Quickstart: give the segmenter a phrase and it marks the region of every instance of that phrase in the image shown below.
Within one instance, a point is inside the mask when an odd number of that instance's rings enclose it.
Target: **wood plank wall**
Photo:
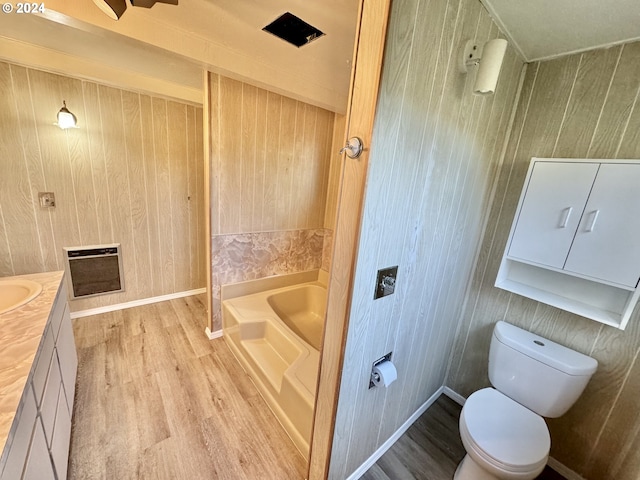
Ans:
[[[640,410],[637,400],[640,394],[640,308],[636,309],[624,332],[493,287],[528,166],[531,157],[623,158],[640,158],[640,43],[632,43],[532,64],[528,67],[511,138],[499,178],[499,182],[462,320],[447,384],[456,391],[465,396],[487,385],[487,360],[491,332],[495,321],[503,319],[594,357],[599,361],[598,371],[575,406],[563,417],[549,421],[552,439],[551,456],[585,478],[596,480],[630,480],[640,478]]]
[[[334,154],[334,113],[263,89],[210,72],[208,76],[211,108],[209,123],[211,143],[210,166],[211,171],[212,297],[211,332],[221,329],[221,285],[270,276],[320,268],[329,264],[330,231],[335,213],[340,156]],[[329,241],[323,255],[324,238]]]
[[[0,200],[0,276],[6,276],[64,269],[63,247],[121,242],[126,292],[72,301],[71,309],[75,311],[205,287],[206,274],[203,195],[202,108],[6,63],[0,63]],[[63,100],[78,119],[78,128],[64,131],[53,125]],[[39,208],[38,192],[55,192],[56,209]]]
[[[216,138],[212,150],[212,235],[323,228],[330,166],[330,151],[333,134],[334,113],[269,91],[212,73],[210,77],[212,104],[211,135]]]
[[[492,184],[500,161],[520,80],[523,62],[509,48],[496,94],[484,97],[471,95],[473,76],[458,73],[457,61],[465,39],[476,39],[481,42],[500,36],[497,28],[477,0],[401,0],[393,1],[370,162],[336,422],[329,474],[329,479],[346,479],[443,385],[457,324],[490,200]],[[372,361],[392,351],[399,379],[388,388],[368,389]],[[377,269],[399,265],[395,294],[373,301]]]

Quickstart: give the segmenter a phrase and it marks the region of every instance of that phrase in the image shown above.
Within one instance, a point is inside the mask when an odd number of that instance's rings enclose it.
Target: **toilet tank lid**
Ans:
[[[593,358],[522,329],[503,321],[497,321],[494,330],[494,336],[502,343],[511,347],[536,360],[569,375],[577,376],[592,375],[597,369],[597,361]]]

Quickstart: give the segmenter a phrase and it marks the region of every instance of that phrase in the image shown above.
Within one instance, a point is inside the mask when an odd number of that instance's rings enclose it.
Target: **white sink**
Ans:
[[[24,279],[18,279],[4,280],[0,279],[0,314],[4,313],[19,307],[27,303],[32,300],[40,294],[42,290],[42,286],[35,282]]]

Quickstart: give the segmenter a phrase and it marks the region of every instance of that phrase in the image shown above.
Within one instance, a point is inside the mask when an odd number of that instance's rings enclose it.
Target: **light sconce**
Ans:
[[[459,67],[460,73],[467,73],[469,67],[479,65],[476,76],[473,88],[473,93],[477,95],[484,95],[493,94],[495,91],[506,50],[508,43],[506,39],[494,39],[485,43],[481,52],[479,47],[469,40],[465,44]]]
[[[75,115],[68,110],[66,106],[66,101],[63,101],[63,106],[57,114],[57,121],[56,125],[62,129],[75,128],[77,123],[77,119]]]

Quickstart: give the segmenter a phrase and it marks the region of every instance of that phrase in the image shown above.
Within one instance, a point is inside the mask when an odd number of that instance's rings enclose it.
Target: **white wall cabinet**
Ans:
[[[496,282],[496,286],[610,325],[623,329],[637,301],[640,273],[640,160],[619,161],[533,158],[530,165]]]
[[[37,480],[59,480],[66,479],[67,473],[74,391],[77,368],[77,356],[67,301],[65,283],[61,282],[42,340],[20,403],[15,432],[11,441],[5,448],[9,448],[7,460],[1,475],[0,480],[32,479]]]

